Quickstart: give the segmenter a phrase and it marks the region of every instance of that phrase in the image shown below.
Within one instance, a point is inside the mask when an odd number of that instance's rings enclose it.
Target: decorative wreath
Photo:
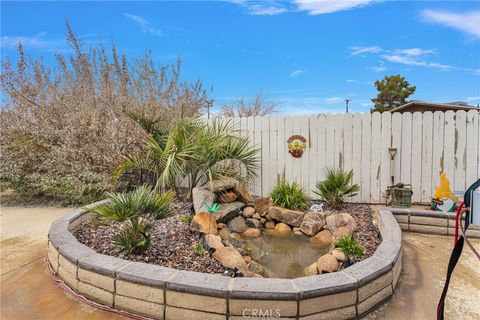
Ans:
[[[306,148],[306,140],[303,136],[299,135],[293,135],[287,140],[288,146],[288,151],[292,156],[296,158],[300,158]]]

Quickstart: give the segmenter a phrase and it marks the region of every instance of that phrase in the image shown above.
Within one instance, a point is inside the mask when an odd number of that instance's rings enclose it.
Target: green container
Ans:
[[[413,193],[410,186],[405,185],[403,188],[395,187],[391,188],[392,207],[399,208],[407,208],[411,207],[411,197]]]

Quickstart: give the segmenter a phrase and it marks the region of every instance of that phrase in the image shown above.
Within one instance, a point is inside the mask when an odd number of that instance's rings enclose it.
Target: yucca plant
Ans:
[[[352,197],[356,195],[360,187],[356,184],[351,184],[353,176],[353,170],[348,171],[346,172],[340,169],[336,170],[328,169],[328,167],[325,171],[326,176],[325,180],[318,182],[316,186],[316,191],[313,192],[318,195],[319,195],[321,199],[333,207],[338,209],[343,207],[346,197]]]
[[[174,194],[170,192],[159,194],[145,186],[143,186],[128,194],[115,193],[109,194],[110,202],[90,209],[90,212],[97,214],[97,215],[106,219],[123,222],[130,218],[145,215],[150,215],[156,219],[163,219],[171,216],[170,205],[174,198]]]
[[[363,256],[364,255],[364,251],[363,249],[357,241],[351,236],[343,236],[335,242],[335,247],[339,249],[349,258],[358,258]]]
[[[121,232],[114,236],[113,241],[119,247],[128,254],[143,254],[148,248],[150,244],[150,231],[152,227],[149,221],[145,218],[136,216],[130,218],[123,223],[121,227]]]
[[[183,119],[174,124],[167,136],[151,128],[155,123],[140,117],[133,118],[141,124],[148,134],[146,145],[147,152],[143,154],[128,155],[117,168],[112,176],[116,179],[129,170],[140,170],[153,176],[156,182],[155,190],[174,189],[179,181],[188,183],[190,197],[192,188],[206,182],[226,176],[234,177],[240,180],[249,180],[258,175],[256,171],[259,167],[258,149],[249,145],[248,139],[237,137],[232,121],[214,121],[208,125],[201,119]],[[240,171],[244,172],[244,175],[240,175]]]
[[[295,182],[291,183],[291,184],[286,181],[279,181],[276,185],[271,192],[270,195],[271,196],[273,205],[282,207],[287,209],[296,210],[306,210],[308,207],[307,203],[309,199],[307,195],[303,189]]]

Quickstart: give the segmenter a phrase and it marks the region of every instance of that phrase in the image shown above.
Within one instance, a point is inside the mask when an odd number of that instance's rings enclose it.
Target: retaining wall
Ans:
[[[390,298],[394,292],[402,267],[402,232],[393,215],[389,210],[379,209],[380,227],[383,241],[372,256],[340,272],[290,279],[258,278],[231,278],[220,275],[178,270],[139,262],[133,262],[106,255],[99,254],[77,241],[70,231],[90,217],[84,210],[78,210],[54,222],[49,230],[48,260],[56,275],[60,278],[74,291],[92,300],[111,307],[132,312],[156,319],[240,319],[257,318],[280,319],[327,319],[331,320],[360,318]]]

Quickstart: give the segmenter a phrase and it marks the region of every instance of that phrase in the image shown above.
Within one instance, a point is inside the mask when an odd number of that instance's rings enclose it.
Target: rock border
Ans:
[[[455,220],[455,212],[449,212],[446,213],[437,211],[427,210],[412,208],[407,209],[401,208],[388,208],[389,211],[392,212],[400,227],[404,231],[414,232],[418,233],[449,236],[454,236]],[[471,225],[466,232],[467,236],[471,238],[480,238],[480,226]]]
[[[133,262],[97,253],[84,245],[79,243],[70,231],[83,222],[92,217],[85,209],[79,209],[55,221],[49,230],[48,261],[56,276],[63,280],[72,290],[96,302],[112,307],[157,319],[242,319],[246,317],[260,317],[302,319],[357,319],[368,313],[389,299],[393,295],[402,267],[402,232],[392,212],[388,209],[379,209],[379,228],[383,241],[372,256],[340,272],[290,279],[260,278],[231,278],[216,274],[210,274],[180,270],[138,262]],[[95,206],[104,202],[97,202],[87,207]]]

